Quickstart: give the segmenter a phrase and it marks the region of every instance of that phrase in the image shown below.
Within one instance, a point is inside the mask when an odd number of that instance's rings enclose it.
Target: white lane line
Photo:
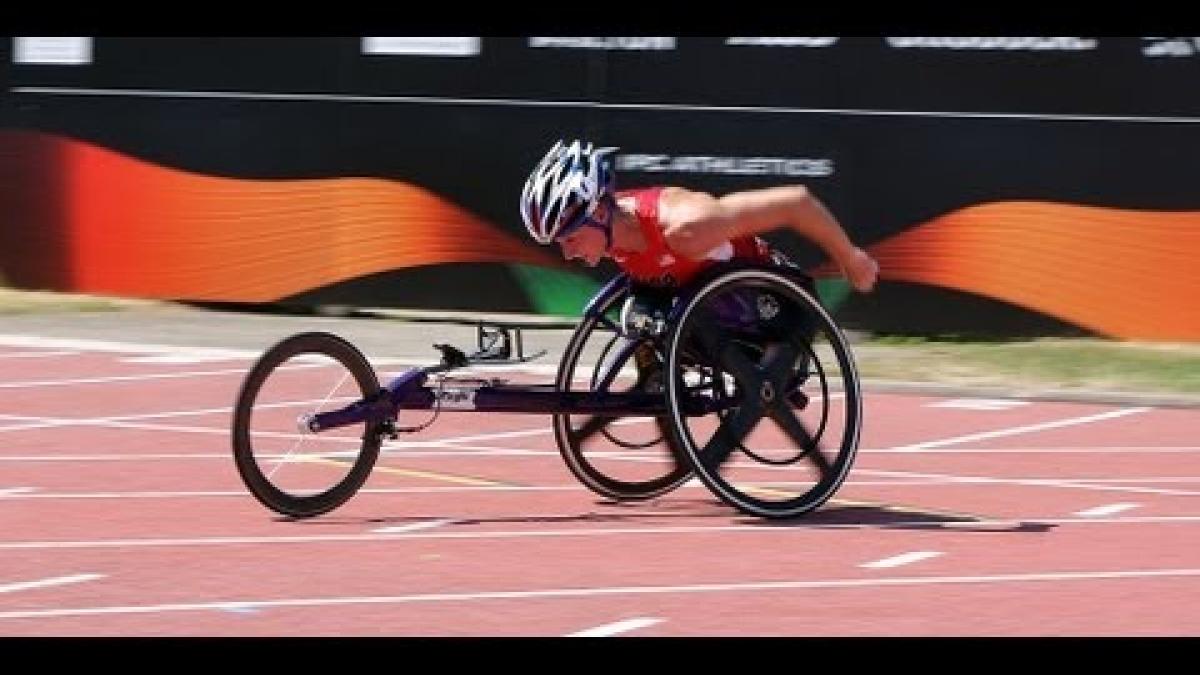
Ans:
[[[229,600],[210,602],[47,609],[0,612],[0,619],[15,619],[144,614],[219,610],[235,607],[258,609],[273,607],[310,607],[348,605],[377,605],[431,602],[463,602],[481,600],[510,600],[635,595],[665,595],[672,594],[773,592],[810,589],[1018,583],[1058,582],[1108,580],[1133,580],[1200,576],[1200,568],[1182,568],[1084,572],[1056,572],[996,575],[931,577],[892,577],[873,579],[843,579],[776,581],[660,586],[584,587],[533,590],[399,595],[392,596],[319,597],[266,600]]]
[[[145,374],[137,375],[98,377],[61,380],[49,380],[8,382],[0,383],[0,389],[38,388],[43,387],[66,386],[74,386],[90,384],[105,384],[167,379],[183,379],[204,376],[229,375],[236,374],[245,376],[246,368],[232,369]],[[304,367],[318,367],[306,363]]]
[[[1090,454],[1113,454],[1134,452],[1141,453],[1189,453],[1200,452],[1200,446],[1108,446],[1086,447],[1046,447],[1027,446],[1012,448],[990,448],[980,447],[935,449],[922,449],[920,454]],[[908,452],[903,449],[881,448],[859,448],[858,454],[890,454]]]
[[[255,614],[259,612],[259,608],[250,605],[242,604],[233,603],[213,607],[216,609],[238,614]]]
[[[0,420],[22,422],[15,425],[0,428],[0,432],[44,428],[83,426],[107,426],[153,430],[205,433],[228,433],[228,427],[173,426],[156,424],[136,423],[140,420],[144,420],[232,413],[232,408],[227,406],[211,408],[105,417],[65,417],[0,414]],[[257,406],[256,409],[303,407],[307,402],[290,401]],[[268,436],[282,436],[299,437],[297,433],[267,432],[259,431],[255,435]],[[354,400],[348,397],[336,397],[329,400],[334,402]]]
[[[441,439],[437,442],[444,444],[451,444],[485,439],[490,440],[504,438],[515,438],[544,435],[549,435],[553,433],[553,428],[548,424],[543,426],[531,429],[519,430],[482,434],[478,434]]]
[[[119,416],[70,418],[62,417],[0,414],[0,420],[22,423],[6,427],[0,427],[0,432],[57,427],[82,426],[98,426],[193,433],[228,434],[229,430],[227,426],[208,427],[138,423],[141,420],[232,412],[230,407],[220,407],[179,411],[172,411]],[[537,428],[466,435],[420,441],[390,441],[383,446],[384,451],[413,447],[458,450],[470,447],[461,444],[477,440],[490,440],[553,434],[553,429],[548,425]],[[255,432],[259,437],[300,438],[300,434],[293,432]],[[611,424],[618,425],[644,424],[653,418],[639,418],[617,419]],[[307,401],[288,401],[269,404],[260,407],[269,408],[303,406]],[[487,449],[514,453],[531,452],[542,452],[515,448],[488,447]],[[357,443],[356,439],[342,439],[330,437],[330,440]]]
[[[1030,405],[1028,401],[1008,399],[964,398],[932,402],[924,404],[925,407],[990,411],[1010,409]]]
[[[231,360],[257,359],[267,349],[255,350],[197,347],[165,344],[58,338],[15,334],[0,334],[0,346],[6,346],[35,349],[58,349],[66,351],[111,353],[127,355],[121,361],[137,363],[180,363]],[[555,375],[558,369],[557,364],[528,364],[494,365],[459,370],[460,374],[485,376],[489,373],[502,372],[524,373],[538,375]],[[369,361],[378,368],[389,367],[408,367],[429,365],[430,359],[423,355],[411,356],[369,357]],[[592,364],[580,364],[579,368],[592,367]],[[630,374],[637,374],[631,369]]]
[[[47,492],[25,493],[6,497],[10,499],[149,499],[208,498],[212,497],[229,498],[246,498],[250,495],[245,489],[225,491],[142,491],[120,492],[67,492],[59,493]],[[394,488],[365,488],[360,490],[358,494],[424,494],[470,492],[576,492],[587,491],[582,485],[540,486],[473,485],[449,485]]]
[[[245,356],[224,354],[182,352],[173,354],[161,354],[121,358],[118,360],[123,363],[142,364],[188,364],[205,363],[237,360],[242,361],[248,360],[252,357]]]
[[[384,527],[370,530],[375,533],[388,534],[393,534],[418,531],[439,527],[457,522],[455,519],[439,519],[435,520],[425,521],[405,525]]]
[[[0,498],[11,497],[30,493],[36,490],[36,488],[30,487],[13,487],[9,488],[0,488]]]
[[[36,429],[89,426],[96,426],[123,429],[134,429],[152,431],[165,431],[172,432],[229,435],[230,428],[158,424],[150,423],[123,422],[102,418],[41,418],[47,421],[0,428],[0,432],[9,431],[26,431]],[[254,435],[263,437],[294,438],[300,436],[294,432],[258,432]]]
[[[107,492],[54,492],[36,491],[32,488],[10,490],[0,494],[0,498],[13,500],[20,499],[52,500],[57,499],[167,499],[190,498],[243,498],[249,494],[244,490],[149,491]],[[587,490],[579,484],[541,486],[472,486],[466,485],[381,488],[363,488],[359,493],[372,494],[424,494],[470,492],[581,492]],[[869,481],[849,480],[845,486],[942,486],[952,484],[948,481]],[[1198,483],[1200,478],[1148,478],[1127,480],[1126,482],[1145,483],[1173,483],[1177,482]],[[699,488],[703,485],[696,478],[683,483],[682,488]],[[1200,496],[1200,491],[1183,493],[1178,496]],[[1121,486],[1113,486],[1119,490]]]
[[[0,455],[0,462],[78,462],[186,460],[230,460],[232,454],[227,453],[162,453],[130,454],[104,453],[69,455]],[[389,461],[413,458],[501,457],[527,459],[559,456],[558,452],[553,450],[537,451],[513,450],[488,446],[457,446],[453,449],[445,449],[429,443],[430,450],[406,449],[400,453],[384,455],[383,459]],[[334,457],[338,456],[349,457],[356,455],[358,450],[319,452],[321,456]],[[256,458],[262,460],[283,459],[286,453],[256,453]],[[356,439],[343,441],[349,445],[352,441],[355,446],[362,441]],[[604,457],[603,453],[591,453],[591,457]]]
[[[199,348],[159,344],[82,339],[60,338],[19,334],[0,334],[0,345],[36,349],[58,349],[82,352],[122,353],[131,355],[144,354],[173,355],[185,352],[191,354],[221,355],[233,358],[256,358],[263,352],[248,350],[236,350],[221,348]]]
[[[552,425],[546,425],[529,429],[451,437],[437,440],[441,444],[455,444],[479,440],[491,440],[546,435],[551,435],[554,431]],[[640,424],[654,421],[653,417],[631,417],[613,421],[609,426]]]
[[[916,551],[902,554],[867,563],[861,564],[860,567],[871,569],[878,569],[891,568],[909,564],[925,560],[942,555],[942,552],[926,551]]]
[[[890,448],[895,452],[915,452],[930,448],[940,447],[974,441],[1003,437],[1045,430],[1090,423],[1145,412],[1153,409],[1148,407],[1132,407],[1096,414],[1016,427],[1012,427],[991,431],[975,433],[939,440],[923,442]]]
[[[1135,503],[1114,503],[1116,504],[1105,505],[1079,511],[1073,514],[1080,517],[1091,517],[1108,516],[1135,508],[1141,505]]]
[[[724,532],[773,536],[827,529],[885,529],[940,528],[955,525],[962,527],[1010,526],[1022,524],[1053,525],[1082,524],[1135,525],[1158,524],[1191,525],[1200,522],[1200,516],[1154,516],[1105,518],[1028,517],[947,522],[924,519],[883,523],[817,523],[789,528],[773,528],[760,525],[740,525],[643,527],[507,530],[464,532],[427,531],[401,534],[340,534],[280,536],[232,536],[218,537],[29,541],[0,541],[0,550],[67,550],[80,549],[186,547],[273,544],[320,544],[338,542],[385,542],[405,539],[474,540],[575,537],[595,537],[621,535],[708,534]]]
[[[634,618],[603,625],[569,634],[564,637],[607,637],[651,626],[662,622],[662,619],[652,618]]]
[[[940,480],[950,483],[999,484],[1062,488],[1074,488],[1099,491],[1124,492],[1181,496],[1200,496],[1200,492],[1184,490],[1171,490],[1155,488],[1143,488],[1124,485],[1091,483],[1076,481],[1070,479],[1010,478],[999,478],[983,476],[955,476],[951,475],[898,471],[859,469],[858,473],[880,476],[903,478],[918,478]],[[1123,479],[1117,477],[1108,480],[1119,484]]]
[[[44,351],[40,352],[18,352],[0,353],[0,358],[38,358],[47,357],[70,356],[78,355],[81,352],[75,351]]]
[[[33,581],[0,584],[0,593],[4,593],[39,588],[61,585],[84,582],[102,578],[106,575],[99,574],[78,574],[44,579]]]
[[[21,423],[0,428],[0,433],[8,431],[24,431],[47,428],[81,426],[99,426],[115,428],[175,432],[229,435],[229,427],[208,427],[158,424],[141,422],[135,420],[230,412],[232,408],[210,408],[199,410],[141,414],[111,417],[73,418],[0,414],[0,419]],[[547,425],[532,429],[475,434],[423,441],[389,441],[382,446],[385,453],[392,450],[414,447],[425,448],[443,448],[457,450],[475,447],[461,444],[472,441],[548,435],[553,433],[553,429]],[[278,438],[301,438],[296,432],[255,432],[255,436]],[[653,418],[629,418],[613,421],[614,425],[643,424]],[[542,452],[515,448],[499,448],[489,447],[488,450],[504,450],[513,454],[538,453]],[[357,443],[357,439],[331,437],[327,440],[334,442]]]

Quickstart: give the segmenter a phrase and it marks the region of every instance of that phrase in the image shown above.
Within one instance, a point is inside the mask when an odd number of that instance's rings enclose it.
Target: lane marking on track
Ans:
[[[1030,402],[1021,400],[1007,399],[964,398],[931,402],[924,404],[924,407],[986,411],[1000,411],[1030,405]]]
[[[49,492],[23,493],[6,496],[7,499],[166,499],[193,498],[250,498],[250,493],[243,489],[226,491],[141,491],[119,492],[67,492],[57,493]],[[587,492],[587,489],[579,485],[547,486],[471,486],[456,485],[452,486],[432,486],[389,488],[362,488],[358,494],[423,494],[479,492]]]
[[[1200,521],[1200,516],[1155,516],[1149,517],[1077,518],[1062,517],[997,519],[978,521],[931,521],[927,519],[903,520],[879,523],[813,522],[783,527],[764,525],[654,526],[617,528],[587,527],[554,530],[545,529],[450,532],[431,530],[400,534],[379,534],[371,533],[277,536],[227,536],[163,538],[30,541],[0,541],[0,550],[46,550],[192,547],[237,545],[322,544],[337,542],[384,542],[405,539],[463,539],[472,540],[614,536],[621,535],[710,534],[722,532],[779,536],[829,529],[935,529],[994,526],[1097,525],[1172,525],[1191,526]],[[521,519],[531,520],[546,519],[547,513],[505,517],[506,521]],[[644,515],[678,515],[678,512],[670,512]]]
[[[133,355],[142,354],[176,354],[184,351],[195,354],[202,353],[212,355],[226,355],[231,357],[256,358],[262,352],[247,350],[237,350],[222,348],[197,348],[148,343],[123,342],[88,339],[61,338],[20,334],[0,334],[0,345],[36,349],[50,348],[83,352],[120,353]]]
[[[634,618],[603,625],[569,634],[563,637],[607,637],[648,627],[662,622],[662,619],[652,618]]]
[[[0,358],[38,358],[49,357],[72,356],[80,354],[80,352],[74,351],[43,351],[39,352],[16,352],[0,353]]]
[[[253,357],[238,355],[218,354],[199,352],[181,351],[176,353],[139,356],[120,358],[119,361],[123,363],[142,364],[173,364],[177,365],[233,361],[246,361]]]
[[[1028,425],[975,433],[944,439],[893,447],[889,450],[896,452],[916,452],[930,448],[940,447],[968,442],[1016,435],[1051,429],[1084,424],[1146,412],[1153,409],[1148,407],[1132,407],[1107,412]]]
[[[1075,481],[1071,479],[1049,479],[1003,478],[980,476],[958,476],[917,472],[864,469],[859,472],[871,475],[907,478],[918,478],[944,480],[948,483],[975,484],[997,484],[1063,488],[1073,488],[1098,491],[1139,493],[1178,496],[1200,496],[1200,492],[1191,490],[1177,490]],[[1111,478],[1112,483],[1119,483],[1122,478]]]
[[[224,611],[237,614],[256,614],[260,612],[260,609],[251,605],[233,603],[215,607],[213,608]]]
[[[23,487],[0,488],[0,498],[12,497],[29,494],[37,489],[37,488],[21,486]]]
[[[415,470],[376,464],[372,470],[408,477],[428,479],[472,486],[501,487],[523,487],[516,484],[472,476],[466,476],[442,472]],[[303,457],[303,461],[331,464],[345,467],[348,462],[314,456]]]
[[[108,341],[88,339],[73,339],[17,334],[0,334],[0,345],[19,348],[72,350],[77,353],[112,353],[126,355],[119,360],[136,363],[197,363],[210,361],[258,359],[267,349],[255,350],[185,346],[150,343]],[[464,376],[472,375],[487,376],[491,373],[504,372],[538,375],[556,375],[558,370],[558,364],[540,363],[493,365],[462,369],[456,372]],[[426,355],[396,356],[367,356],[370,362],[383,377],[393,376],[398,373],[388,373],[385,369],[429,366],[430,360]],[[594,364],[579,364],[578,368],[594,368]],[[248,366],[238,371],[243,374],[248,370]]]
[[[431,529],[460,522],[454,519],[437,519],[404,525],[384,527],[371,530],[373,532],[378,533],[391,534],[409,532]]]
[[[544,450],[522,449],[490,445],[444,444],[437,440],[407,442],[402,448],[384,446],[381,458],[396,459],[411,457],[474,457],[478,456],[519,458],[559,456],[558,450]],[[82,454],[18,455],[0,455],[0,461],[124,461],[190,459],[228,459],[228,453],[98,453]],[[1028,478],[1024,480],[1069,480],[1079,482],[1168,482],[1187,483],[1200,482],[1200,476],[1141,477],[1135,476],[1109,476],[1107,477]],[[656,449],[647,455],[626,451],[600,451],[589,453],[590,457],[599,458],[662,462],[670,461]],[[321,439],[329,443],[342,442],[348,445],[361,443],[359,439],[330,437]],[[907,479],[904,484],[935,484],[939,480]],[[281,434],[277,438],[297,440],[300,434]],[[209,429],[210,433],[228,435],[229,429]],[[980,454],[994,454],[989,450],[971,450]],[[1169,455],[1180,451],[1168,449],[1161,451]],[[140,428],[135,425],[123,425],[119,428]],[[264,458],[275,457],[270,453],[263,453]],[[1097,454],[1084,451],[1079,454]],[[1145,454],[1158,454],[1156,450]],[[874,471],[863,468],[863,472]],[[896,480],[886,484],[897,484]]]
[[[228,600],[209,602],[43,609],[0,612],[0,619],[16,619],[149,614],[218,610],[233,606],[257,609],[401,604],[431,602],[465,602],[481,600],[511,600],[650,595],[677,595],[699,593],[731,593],[776,592],[790,590],[1021,583],[1115,580],[1137,580],[1161,578],[1184,578],[1200,576],[1200,569],[1184,568],[1081,572],[1067,572],[929,577],[903,577],[747,582],[659,586],[589,587],[455,593],[417,594],[388,596],[322,597],[252,600]]]
[[[177,460],[215,460],[228,461],[231,457],[230,452],[218,453],[197,453],[153,453],[137,454],[97,453],[78,455],[0,455],[0,462],[83,462]],[[380,459],[427,458],[462,458],[466,457],[479,458],[513,458],[524,459],[559,456],[556,451],[517,451],[505,449],[497,449],[490,446],[458,446],[456,450],[443,449],[437,445],[429,450],[405,450],[403,455],[383,455]],[[351,456],[358,451],[345,450],[319,453],[327,457]],[[263,453],[255,456],[262,460],[284,459],[287,455],[276,453]],[[897,481],[888,481],[891,485]]]
[[[0,584],[0,593],[5,593],[40,588],[90,581],[102,578],[106,575],[89,573],[87,574],[82,574],[63,576],[31,581]]]
[[[1146,453],[1194,453],[1200,451],[1200,446],[1100,446],[1096,447],[1034,447],[994,448],[978,447],[968,448],[922,449],[920,454],[985,454],[990,455],[1001,454],[1123,454],[1131,452]],[[859,449],[859,454],[890,454],[907,452],[884,448]]]
[[[1074,516],[1085,517],[1108,516],[1135,508],[1141,505],[1134,503],[1117,503],[1108,505],[1100,506],[1075,512]]]
[[[891,568],[914,563],[943,555],[941,552],[927,551],[916,551],[902,554],[858,565],[861,567],[871,569],[880,569]]]
[[[7,382],[0,383],[0,389],[36,388],[62,386],[76,386],[90,384],[104,384],[137,382],[168,379],[183,379],[204,376],[229,375],[234,374],[245,376],[247,368],[230,369],[175,372],[81,378],[58,380],[50,380]],[[314,363],[298,363],[294,365],[283,366],[282,369],[321,368],[324,364]]]
[[[848,507],[869,508],[896,513],[901,513],[942,518],[963,521],[978,521],[987,520],[988,516],[959,512],[953,512],[945,510],[866,501],[860,501],[835,498],[831,498],[827,504]],[[783,491],[756,485],[744,485],[738,484],[736,488],[751,494],[757,493],[765,497],[779,497],[785,499],[795,499],[809,484],[800,484],[798,489],[791,491]],[[846,485],[862,485],[856,482],[847,482]]]
[[[214,427],[186,426],[139,423],[138,420],[232,412],[231,406],[183,411],[174,411],[116,416],[69,418],[71,417],[0,414],[0,420],[22,423],[16,426],[0,427],[0,432],[63,426],[98,426],[193,433],[229,434],[228,426]],[[460,444],[478,440],[488,440],[553,434],[553,430],[548,426],[538,428],[473,434],[423,441],[388,441],[381,447],[384,451],[415,447],[456,447]],[[254,432],[265,437],[273,437],[298,439],[303,436],[293,431],[283,432]],[[644,423],[650,418],[633,418],[613,422],[620,425]],[[266,407],[286,407],[298,402],[290,401],[285,403],[271,404]],[[358,439],[350,439],[346,441],[358,443]]]
[[[909,514],[938,517],[953,521],[982,521],[990,518],[988,516],[947,510],[905,505],[837,498],[831,498],[828,503],[842,506],[870,508],[894,513]],[[860,484],[849,482],[845,484]],[[890,483],[894,485],[899,483]]]

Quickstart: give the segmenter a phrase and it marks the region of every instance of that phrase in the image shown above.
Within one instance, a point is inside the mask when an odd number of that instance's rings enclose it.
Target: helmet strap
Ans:
[[[616,212],[616,203],[614,198],[609,194],[602,198],[602,204],[606,207],[607,217],[603,222],[593,221],[604,233],[606,242],[605,247],[606,252],[611,251],[613,243],[613,230]]]

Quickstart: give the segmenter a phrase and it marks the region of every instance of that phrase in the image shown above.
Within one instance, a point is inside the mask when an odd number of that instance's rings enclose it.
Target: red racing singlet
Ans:
[[[675,287],[687,283],[693,276],[711,264],[733,258],[760,260],[769,260],[769,250],[765,241],[755,236],[738,237],[715,249],[703,260],[692,260],[676,254],[669,248],[658,220],[658,205],[663,186],[640,189],[618,191],[615,196],[618,201],[633,198],[635,205],[635,210],[647,248],[640,252],[614,248],[611,255],[616,264],[635,281],[651,285]]]

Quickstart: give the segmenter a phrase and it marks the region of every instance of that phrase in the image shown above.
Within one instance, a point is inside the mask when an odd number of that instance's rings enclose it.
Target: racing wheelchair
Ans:
[[[732,261],[715,264],[682,287],[668,291],[644,288],[623,274],[607,282],[586,305],[563,352],[553,385],[512,383],[499,378],[457,377],[450,373],[468,367],[525,363],[544,354],[525,355],[520,324],[477,324],[477,350],[469,354],[448,344],[435,344],[442,357],[435,365],[409,368],[381,386],[376,370],[353,344],[329,332],[303,332],[284,339],[264,352],[246,375],[236,400],[232,422],[232,447],[237,470],[253,497],[274,512],[302,519],[327,513],[351,499],[372,473],[385,441],[427,428],[442,410],[550,415],[556,445],[567,467],[584,486],[609,500],[636,501],[658,498],[696,478],[722,501],[744,513],[766,518],[790,518],[812,511],[832,497],[848,475],[857,450],[863,417],[860,384],[849,342],[818,300],[812,278],[790,264]],[[433,416],[420,425],[401,426],[400,411],[433,410]]]

